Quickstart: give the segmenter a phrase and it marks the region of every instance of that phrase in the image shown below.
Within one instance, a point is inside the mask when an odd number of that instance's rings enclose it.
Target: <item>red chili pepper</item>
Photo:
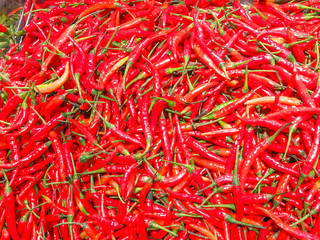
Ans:
[[[216,65],[209,57],[207,54],[202,51],[199,45],[195,44],[193,45],[193,49],[198,57],[209,67],[219,76],[223,78],[226,78],[226,76],[224,72],[219,68]]]
[[[242,189],[244,189],[244,185],[245,179],[247,176],[251,166],[252,166],[253,162],[263,151],[269,147],[277,135],[286,127],[292,123],[289,123],[278,130],[275,134],[260,142],[256,147],[256,148],[251,150],[246,157],[243,163],[240,173],[240,178],[239,178]]]
[[[142,49],[146,47],[154,41],[160,38],[163,38],[167,33],[168,35],[168,31],[164,30],[165,31],[160,31],[154,34],[143,41],[134,47],[128,58],[126,68],[124,74],[124,78],[123,76],[124,82],[125,82],[128,71],[137,60],[139,57],[141,53]],[[124,88],[125,90],[125,86],[123,86]]]
[[[68,134],[66,138],[63,136],[63,140],[64,140],[61,146],[62,147],[62,151],[63,157],[65,160],[66,173],[66,177],[71,178],[71,175],[72,177],[74,173],[73,164],[74,164],[72,158],[70,146],[67,140],[66,139],[71,138],[72,141],[72,139],[71,135]]]
[[[153,63],[143,56],[142,57],[146,63],[147,63],[150,68],[152,72],[153,78],[153,97],[160,97],[161,92],[160,77],[160,76],[159,72]]]
[[[24,147],[26,148],[31,146],[35,141],[40,139],[44,137],[49,132],[61,122],[58,121],[64,120],[66,116],[65,113],[59,113],[50,119],[47,124],[46,124],[35,134],[29,139],[28,144]]]
[[[120,187],[121,192],[124,198],[124,201],[127,201],[131,194],[132,194],[134,187],[136,175],[138,171],[137,166],[136,164],[132,164],[125,172],[123,177],[122,180]]]
[[[70,26],[66,28],[62,34],[61,34],[59,38],[57,38],[53,44],[55,48],[59,49],[68,39],[68,36],[73,36],[75,32],[75,25],[70,25]],[[47,70],[48,66],[51,62],[55,55],[52,53],[49,54],[49,55],[44,61],[41,67],[40,77],[44,75]]]
[[[39,146],[38,145],[38,149],[33,151],[29,154],[24,157],[18,161],[12,163],[8,163],[0,164],[0,168],[2,169],[6,169],[18,167],[18,166],[29,163],[33,161],[39,157],[43,154],[44,154],[47,149],[48,149],[51,144],[51,142],[47,142],[43,144]]]
[[[6,180],[4,191],[4,197],[6,216],[6,221],[8,229],[9,232],[11,237],[15,240],[19,240],[21,238],[20,237],[17,230],[15,212],[15,202],[13,193],[11,187],[9,186],[9,182],[4,170],[2,170],[2,173]]]
[[[25,183],[25,188],[20,192],[19,196],[21,199],[23,195],[24,196],[40,179],[44,176],[45,172],[43,169],[42,171],[39,171],[35,176],[34,174],[33,179],[26,184]]]
[[[233,167],[233,165],[237,157],[236,152],[237,154],[237,149],[241,144],[242,141],[244,137],[245,131],[244,129],[240,129],[240,131],[237,137],[234,142],[230,151],[230,153],[227,160],[225,168],[226,168],[226,173],[231,173],[231,171]],[[237,167],[238,166],[234,165],[234,168],[237,169]]]
[[[11,98],[9,100],[3,107],[0,114],[0,120],[5,121],[13,109],[15,109],[17,105],[21,103],[24,99],[28,93],[26,92],[21,92],[15,95]],[[3,123],[1,123],[1,126],[3,126]]]
[[[30,214],[29,215],[26,225],[25,223],[25,228],[23,229],[23,233],[21,235],[21,239],[30,239],[33,226],[33,218],[32,216],[34,215]]]
[[[317,119],[316,130],[312,145],[309,153],[302,167],[299,179],[299,181],[295,189],[295,191],[298,187],[305,179],[306,178],[313,167],[314,164],[317,158],[320,146],[320,118],[318,117]]]
[[[61,180],[64,181],[66,180],[66,174],[65,160],[63,156],[62,148],[60,140],[56,132],[54,131],[50,131],[49,134],[49,138],[52,143],[52,146],[55,152],[56,156],[56,164],[58,167],[60,175]]]
[[[207,149],[201,145],[201,144],[191,137],[190,136],[186,136],[185,139],[186,143],[190,148],[204,157],[209,159],[218,163],[225,163],[225,160],[217,156],[212,152],[211,152]]]
[[[269,210],[265,208],[258,206],[254,206],[256,210],[260,211],[264,214],[269,217],[281,228],[289,233],[291,233],[289,234],[298,238],[303,238],[307,237],[309,238],[318,239],[318,237],[312,234],[308,233],[305,232],[292,227],[289,225],[280,220],[276,215]]]
[[[178,59],[177,54],[177,49],[181,41],[183,41],[191,31],[193,28],[194,24],[190,24],[190,25],[179,31],[174,34],[174,32],[171,33],[168,37],[168,48],[172,51],[173,55],[177,62]]]

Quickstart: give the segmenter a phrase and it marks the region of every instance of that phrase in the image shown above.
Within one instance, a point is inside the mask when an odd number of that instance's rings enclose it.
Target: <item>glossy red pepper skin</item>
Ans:
[[[189,136],[188,136],[184,139],[186,139],[186,143],[190,148],[204,157],[209,159],[218,163],[225,163],[225,160],[219,157],[212,152],[211,152],[204,147],[199,143],[191,137]]]
[[[7,179],[4,191],[4,199],[6,215],[6,221],[8,229],[8,231],[13,239],[16,240],[20,240],[20,237],[17,228],[16,224],[15,209],[15,201],[13,193],[11,188],[9,185],[8,181]]]
[[[317,39],[320,26],[317,14],[320,7],[319,0],[314,0],[278,5],[278,1],[256,2],[254,6],[245,7],[237,0],[221,8],[226,1],[189,0],[180,5],[169,1],[146,1],[118,2],[113,0],[49,1],[42,3],[35,1],[30,24],[22,31],[25,35],[21,45],[14,44],[0,61],[0,166],[4,180],[0,188],[0,227],[2,239],[13,238],[16,225],[18,237],[22,239],[126,239],[162,238],[167,239],[265,239],[316,238],[320,227],[320,195],[318,191],[319,114],[320,86],[319,81],[319,44]],[[38,93],[40,88],[56,84],[60,87],[50,92]],[[60,76],[65,73],[68,62],[71,76],[59,85]],[[11,218],[4,224],[9,209]],[[4,198],[10,194],[10,203]],[[12,35],[9,29],[4,35]]]
[[[1,164],[1,168],[3,169],[14,168],[19,166],[25,164],[29,163],[33,161],[42,155],[48,148],[51,144],[51,142],[46,142],[48,143],[42,144],[40,145],[37,150],[32,151],[32,152],[24,157],[18,161],[11,163]]]
[[[15,95],[11,98],[9,100],[2,109],[0,115],[0,120],[5,121],[8,116],[15,107],[22,102],[27,93],[28,92],[20,92],[20,93]],[[3,126],[3,123],[1,123],[1,126]]]
[[[315,137],[314,135],[313,143],[312,143],[310,151],[306,160],[301,170],[299,181],[303,181],[307,176],[311,170],[312,169],[317,157],[317,153],[319,152],[320,145],[319,140],[320,142],[320,118],[318,117],[317,119]]]

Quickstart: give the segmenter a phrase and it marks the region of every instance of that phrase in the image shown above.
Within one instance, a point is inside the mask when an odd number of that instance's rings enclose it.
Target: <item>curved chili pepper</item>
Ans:
[[[242,189],[244,189],[244,185],[245,179],[247,176],[249,170],[257,156],[259,156],[263,151],[269,147],[277,135],[286,127],[292,123],[288,123],[290,124],[287,124],[281,128],[273,135],[272,136],[265,139],[258,144],[255,149],[252,149],[248,154],[243,163],[240,173],[240,183],[242,187]]]
[[[124,201],[127,201],[131,194],[132,194],[134,187],[134,181],[136,177],[136,175],[138,171],[137,166],[136,164],[132,164],[129,168],[127,168],[122,179],[122,181],[120,185],[120,189],[122,194],[124,197]]]
[[[15,95],[11,98],[8,101],[3,107],[0,114],[0,120],[5,121],[6,119],[13,109],[15,109],[17,105],[21,103],[24,99],[28,93],[26,92],[21,92]],[[1,126],[3,126],[3,123],[1,123]]]
[[[53,44],[55,47],[55,48],[59,49],[68,39],[68,36],[72,36],[71,37],[75,34],[75,25],[70,25],[70,26],[66,28],[62,34],[61,34],[59,38],[57,38]],[[41,67],[40,77],[44,75],[47,70],[48,66],[51,62],[55,55],[52,53],[51,52],[44,61]]]
[[[204,157],[208,158],[209,159],[218,163],[225,163],[225,160],[217,156],[212,152],[211,152],[207,149],[201,145],[201,144],[191,137],[190,136],[186,136],[185,139],[186,144],[193,150],[198,153]]]
[[[9,127],[2,129],[1,134],[5,134],[4,133],[9,131],[12,130],[19,128],[24,124],[27,119],[28,115],[29,107],[27,103],[28,98],[28,94],[27,96],[22,103],[18,112],[12,122],[11,122]]]
[[[27,164],[27,163],[31,162],[42,155],[49,147],[51,144],[51,142],[49,141],[39,146],[38,149],[33,151],[29,154],[18,161],[12,163],[8,163],[0,164],[0,168],[2,169],[6,169],[13,168],[17,167],[23,164]]]
[[[306,178],[313,167],[314,164],[317,158],[320,146],[320,122],[320,118],[318,117],[317,119],[316,130],[315,134],[311,147],[310,151],[305,162],[302,167],[299,179],[299,181],[295,189],[296,190],[303,181]]]
[[[56,155],[55,162],[56,162],[56,166],[58,166],[59,171],[61,180],[64,181],[66,180],[66,173],[65,160],[63,156],[62,148],[60,140],[56,132],[54,131],[50,131],[48,135],[51,142]]]
[[[173,55],[177,62],[178,57],[177,56],[177,49],[181,41],[183,41],[191,31],[193,28],[194,24],[192,22],[191,24],[183,29],[182,29],[176,33],[175,34],[171,33],[172,34],[168,36],[168,41],[167,45],[170,50],[172,51]]]
[[[307,237],[311,238],[318,239],[318,237],[312,234],[301,231],[294,228],[280,220],[276,215],[269,210],[265,208],[258,206],[254,206],[257,210],[262,212],[267,216],[271,218],[279,227],[290,233],[290,235],[294,236],[298,238],[302,238]]]
[[[35,91],[41,93],[49,93],[54,91],[61,87],[68,79],[69,77],[69,62],[67,62],[65,67],[65,71],[61,77],[56,80],[52,83],[48,84],[38,85],[35,86]]]
[[[149,45],[150,44],[154,41],[160,38],[163,38],[167,33],[168,35],[168,31],[164,30],[165,31],[160,31],[154,34],[143,41],[134,47],[128,58],[126,68],[125,70],[123,80],[124,78],[124,83],[125,83],[127,72],[128,74],[128,71],[137,60],[141,53],[142,49]],[[122,87],[125,89],[125,86]]]

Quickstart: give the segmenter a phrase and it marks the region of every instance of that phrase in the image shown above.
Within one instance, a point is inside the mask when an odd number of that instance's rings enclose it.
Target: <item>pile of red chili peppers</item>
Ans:
[[[241,5],[239,1],[207,0],[138,1],[88,0],[49,0],[43,6],[34,2],[34,9],[25,15],[32,14],[32,20],[25,28],[25,36],[21,46],[13,45],[0,62],[0,227],[1,239],[90,239],[94,240],[111,239],[192,239],[256,239],[260,240],[283,239],[320,239],[320,165],[319,161],[320,141],[320,55],[318,38],[320,29],[320,0],[315,0],[278,4],[273,1],[258,2],[253,5]]]

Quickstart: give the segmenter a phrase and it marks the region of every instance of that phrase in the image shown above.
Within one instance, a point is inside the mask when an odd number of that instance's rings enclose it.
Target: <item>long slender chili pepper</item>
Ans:
[[[218,163],[225,163],[225,160],[219,157],[215,154],[204,147],[198,142],[193,138],[189,136],[186,136],[185,141],[188,146],[189,147],[193,150],[198,153],[204,157],[205,157]]]
[[[148,110],[148,102],[146,97],[145,97],[139,102],[139,106],[141,113],[141,122],[144,132],[146,143],[146,150],[147,152],[150,148],[153,140],[153,136],[151,127],[149,119]]]
[[[168,48],[172,51],[173,55],[177,62],[178,57],[177,56],[177,49],[181,41],[183,41],[187,36],[192,29],[194,25],[192,22],[190,25],[183,29],[182,29],[176,33],[175,34],[171,33],[168,38]]]
[[[39,109],[40,106],[39,105],[37,99],[35,99],[33,94],[31,92],[31,104],[28,116],[27,122],[24,127],[20,129],[13,133],[11,133],[15,136],[23,135],[25,133],[31,129],[36,123],[37,118],[37,113]]]
[[[244,189],[244,185],[245,179],[249,171],[251,166],[252,166],[253,162],[264,150],[268,148],[275,138],[282,130],[283,129],[291,124],[292,123],[289,123],[281,128],[273,135],[264,140],[258,144],[255,149],[252,149],[248,154],[243,163],[240,173],[240,178],[239,176],[240,183],[242,187],[242,191]]]
[[[58,166],[61,180],[64,181],[66,180],[66,172],[65,161],[60,140],[56,132],[55,131],[51,131],[48,135],[51,142],[56,155],[56,166]]]
[[[15,117],[10,124],[10,126],[2,130],[2,134],[11,130],[13,130],[19,128],[24,124],[27,119],[29,108],[28,103],[27,105],[28,96],[28,94],[22,103],[18,112]]]
[[[68,38],[66,37],[71,36],[73,36],[75,33],[74,25],[72,25],[65,29],[65,30],[61,36],[57,39],[56,40],[53,44],[56,48],[60,48],[67,40]],[[49,54],[49,55],[44,61],[41,67],[40,77],[41,75],[42,77],[45,73],[48,67],[48,66],[54,57],[55,55],[52,53]]]
[[[318,117],[317,119],[316,130],[313,142],[312,143],[310,151],[305,162],[302,167],[299,179],[299,181],[295,189],[295,191],[308,175],[313,167],[314,164],[317,159],[320,148],[320,118]]]
[[[202,51],[199,45],[195,44],[194,46],[193,44],[193,49],[198,57],[209,67],[219,76],[223,78],[225,78],[227,77],[223,71],[219,68],[216,65],[209,57],[207,54]]]
[[[6,213],[6,221],[9,233],[14,240],[20,240],[20,237],[17,230],[16,226],[15,207],[15,202],[13,193],[11,187],[9,186],[9,182],[5,173],[3,169],[2,172],[2,173],[6,180],[6,182],[4,192],[4,198]]]
[[[153,97],[160,97],[161,91],[161,86],[160,82],[161,82],[160,78],[160,74],[159,72],[153,63],[146,58],[142,56],[144,60],[148,65],[150,68],[152,72],[153,78]]]
[[[0,168],[3,169],[5,169],[14,168],[23,164],[26,164],[33,161],[42,155],[48,149],[51,144],[51,142],[49,141],[45,143],[40,145],[37,149],[33,151],[29,154],[19,160],[12,163],[8,163],[0,164]]]
[[[125,82],[128,71],[137,60],[139,57],[143,48],[144,48],[150,44],[154,41],[160,38],[163,38],[167,33],[168,35],[168,31],[164,30],[165,31],[160,31],[149,37],[136,46],[130,54],[128,59],[127,62],[126,68],[125,70],[123,80],[124,78],[124,84]],[[124,90],[125,89],[125,85],[123,85]]]
[[[0,120],[4,122],[13,109],[15,109],[16,106],[21,103],[28,93],[26,92],[20,92],[13,97],[9,99],[9,100],[3,107],[0,114]],[[3,123],[1,123],[1,126],[3,126]]]
[[[99,3],[99,2],[93,5],[92,5],[83,11],[79,16],[79,18],[85,17],[87,15],[93,12],[104,9],[115,8],[117,7],[117,3],[116,3],[113,1],[108,1],[104,3]]]
[[[226,173],[231,173],[231,169],[233,168],[233,163],[234,165],[237,157],[237,149],[240,145],[244,137],[245,131],[244,129],[241,129],[236,139],[235,140],[233,145],[230,151],[227,162],[225,168],[226,166]],[[235,169],[237,169],[237,167],[235,164]]]
[[[232,182],[233,188],[233,193],[235,196],[235,205],[237,210],[236,215],[236,220],[241,220],[244,214],[244,210],[243,212],[244,205],[241,199],[242,195],[241,192],[240,183],[238,177],[238,165],[239,167],[238,160],[238,151],[239,149],[237,145],[236,153],[236,157],[234,174]]]
[[[58,122],[64,120],[67,116],[69,114],[63,112],[54,116],[35,134],[30,138],[26,146],[24,147],[26,148],[32,144],[37,140],[43,138],[49,131],[55,127],[61,122]]]
[[[312,234],[303,232],[304,231],[298,230],[296,229],[287,224],[282,221],[273,213],[269,210],[262,207],[256,206],[254,207],[259,211],[263,212],[266,216],[270,217],[279,227],[288,232],[292,235],[298,238],[304,238],[306,237],[311,238],[318,239],[318,237]]]

